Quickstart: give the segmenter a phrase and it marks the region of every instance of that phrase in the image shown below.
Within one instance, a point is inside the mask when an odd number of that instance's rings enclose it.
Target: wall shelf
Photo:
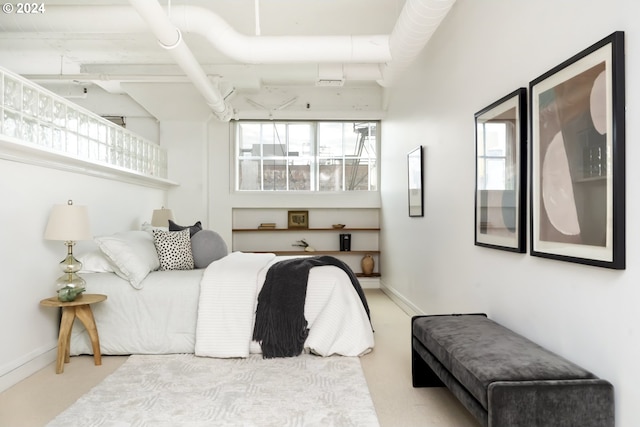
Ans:
[[[233,226],[232,231],[233,239],[232,250],[236,251],[266,253],[273,253],[279,256],[316,255],[330,255],[342,260],[361,278],[379,278],[380,253],[379,246],[379,208],[306,208],[301,208],[309,211],[309,228],[287,228],[287,210],[300,210],[296,208],[236,208],[233,212]],[[361,258],[367,254],[373,255],[375,261],[374,274],[366,275],[361,273]],[[339,234],[351,234],[351,251],[339,251],[340,243]],[[304,239],[315,251],[305,251],[295,247],[297,242]],[[258,228],[261,223],[273,223],[276,227],[268,228]],[[349,224],[343,228],[334,228],[331,224]]]
[[[341,228],[341,229],[330,227],[332,228],[236,228],[231,230],[234,232],[295,232],[318,231],[325,231],[344,232],[349,231],[353,232],[360,231],[380,231],[380,228]]]
[[[340,255],[347,256],[351,254],[354,255],[364,255],[368,254],[375,255],[380,253],[380,250],[373,250],[369,251],[365,250],[339,251],[322,250],[308,251],[297,251],[252,251],[258,253],[273,253],[277,255],[283,256],[294,255],[307,255],[311,256],[316,255]]]

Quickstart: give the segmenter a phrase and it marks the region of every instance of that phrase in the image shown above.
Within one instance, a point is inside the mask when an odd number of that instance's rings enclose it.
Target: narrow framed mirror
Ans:
[[[407,156],[408,162],[408,207],[409,217],[420,217],[424,216],[423,174],[423,146],[419,146],[409,152]]]

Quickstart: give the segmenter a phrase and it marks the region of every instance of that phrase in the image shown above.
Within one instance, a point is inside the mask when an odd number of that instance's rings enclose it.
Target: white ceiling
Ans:
[[[72,0],[49,0],[45,2],[45,12],[37,15],[0,14],[0,65],[25,76],[55,91],[69,93],[87,87],[89,96],[96,92],[128,95],[158,120],[208,115],[206,104],[168,52],[160,47],[152,32],[128,1]],[[184,40],[205,72],[228,98],[236,113],[264,110],[272,115],[282,110],[303,111],[321,107],[326,110],[377,111],[382,110],[382,89],[376,82],[378,64],[352,65],[307,63],[246,64],[225,55],[200,34],[183,32]],[[163,7],[176,8],[181,5],[209,8],[237,32],[250,37],[269,36],[353,36],[390,35],[404,4],[402,0],[159,0]],[[317,87],[317,79],[337,67],[345,79],[342,87]],[[118,13],[108,13],[100,6],[120,6],[132,19],[120,19]],[[350,73],[346,67],[361,67]],[[281,108],[288,100],[292,103]]]

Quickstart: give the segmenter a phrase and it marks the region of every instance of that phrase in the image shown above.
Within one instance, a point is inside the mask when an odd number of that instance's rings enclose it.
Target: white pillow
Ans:
[[[111,273],[115,272],[114,267],[102,252],[98,248],[81,256],[77,259],[82,263],[82,268],[79,273]]]
[[[129,281],[134,288],[141,289],[141,282],[148,274],[151,271],[157,270],[159,266],[159,260],[151,234],[145,231],[139,231],[135,230],[131,231],[120,232],[112,235],[95,237],[94,240],[97,243],[99,248],[115,267],[115,273],[119,276]]]

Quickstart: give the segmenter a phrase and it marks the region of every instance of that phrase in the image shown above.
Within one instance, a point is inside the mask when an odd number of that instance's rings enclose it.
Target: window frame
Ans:
[[[242,194],[335,194],[372,193],[380,193],[380,136],[381,120],[347,120],[343,119],[337,120],[313,120],[303,119],[281,120],[243,119],[232,122],[230,129],[231,192]],[[264,189],[263,163],[265,158],[262,149],[260,155],[254,158],[260,162],[260,183],[261,189],[250,189],[246,190],[240,189],[240,158],[241,145],[239,140],[240,134],[240,126],[245,123],[284,125],[288,126],[302,123],[311,124],[311,147],[309,156],[300,157],[296,156],[292,157],[287,153],[283,156],[267,159],[283,161],[287,172],[295,159],[309,158],[311,163],[309,172],[310,182],[308,189],[268,189]],[[375,157],[361,156],[357,157],[352,154],[321,156],[319,152],[319,123],[345,123],[349,124],[366,123],[375,123],[375,133],[374,137]],[[371,159],[372,157],[376,163],[368,162],[368,181],[366,190],[348,190],[346,185],[347,175],[347,163],[356,159]],[[320,175],[321,160],[339,159],[342,165],[341,190],[321,190]],[[289,173],[285,173],[286,177],[285,187],[289,188]],[[371,189],[372,185],[376,189]]]

